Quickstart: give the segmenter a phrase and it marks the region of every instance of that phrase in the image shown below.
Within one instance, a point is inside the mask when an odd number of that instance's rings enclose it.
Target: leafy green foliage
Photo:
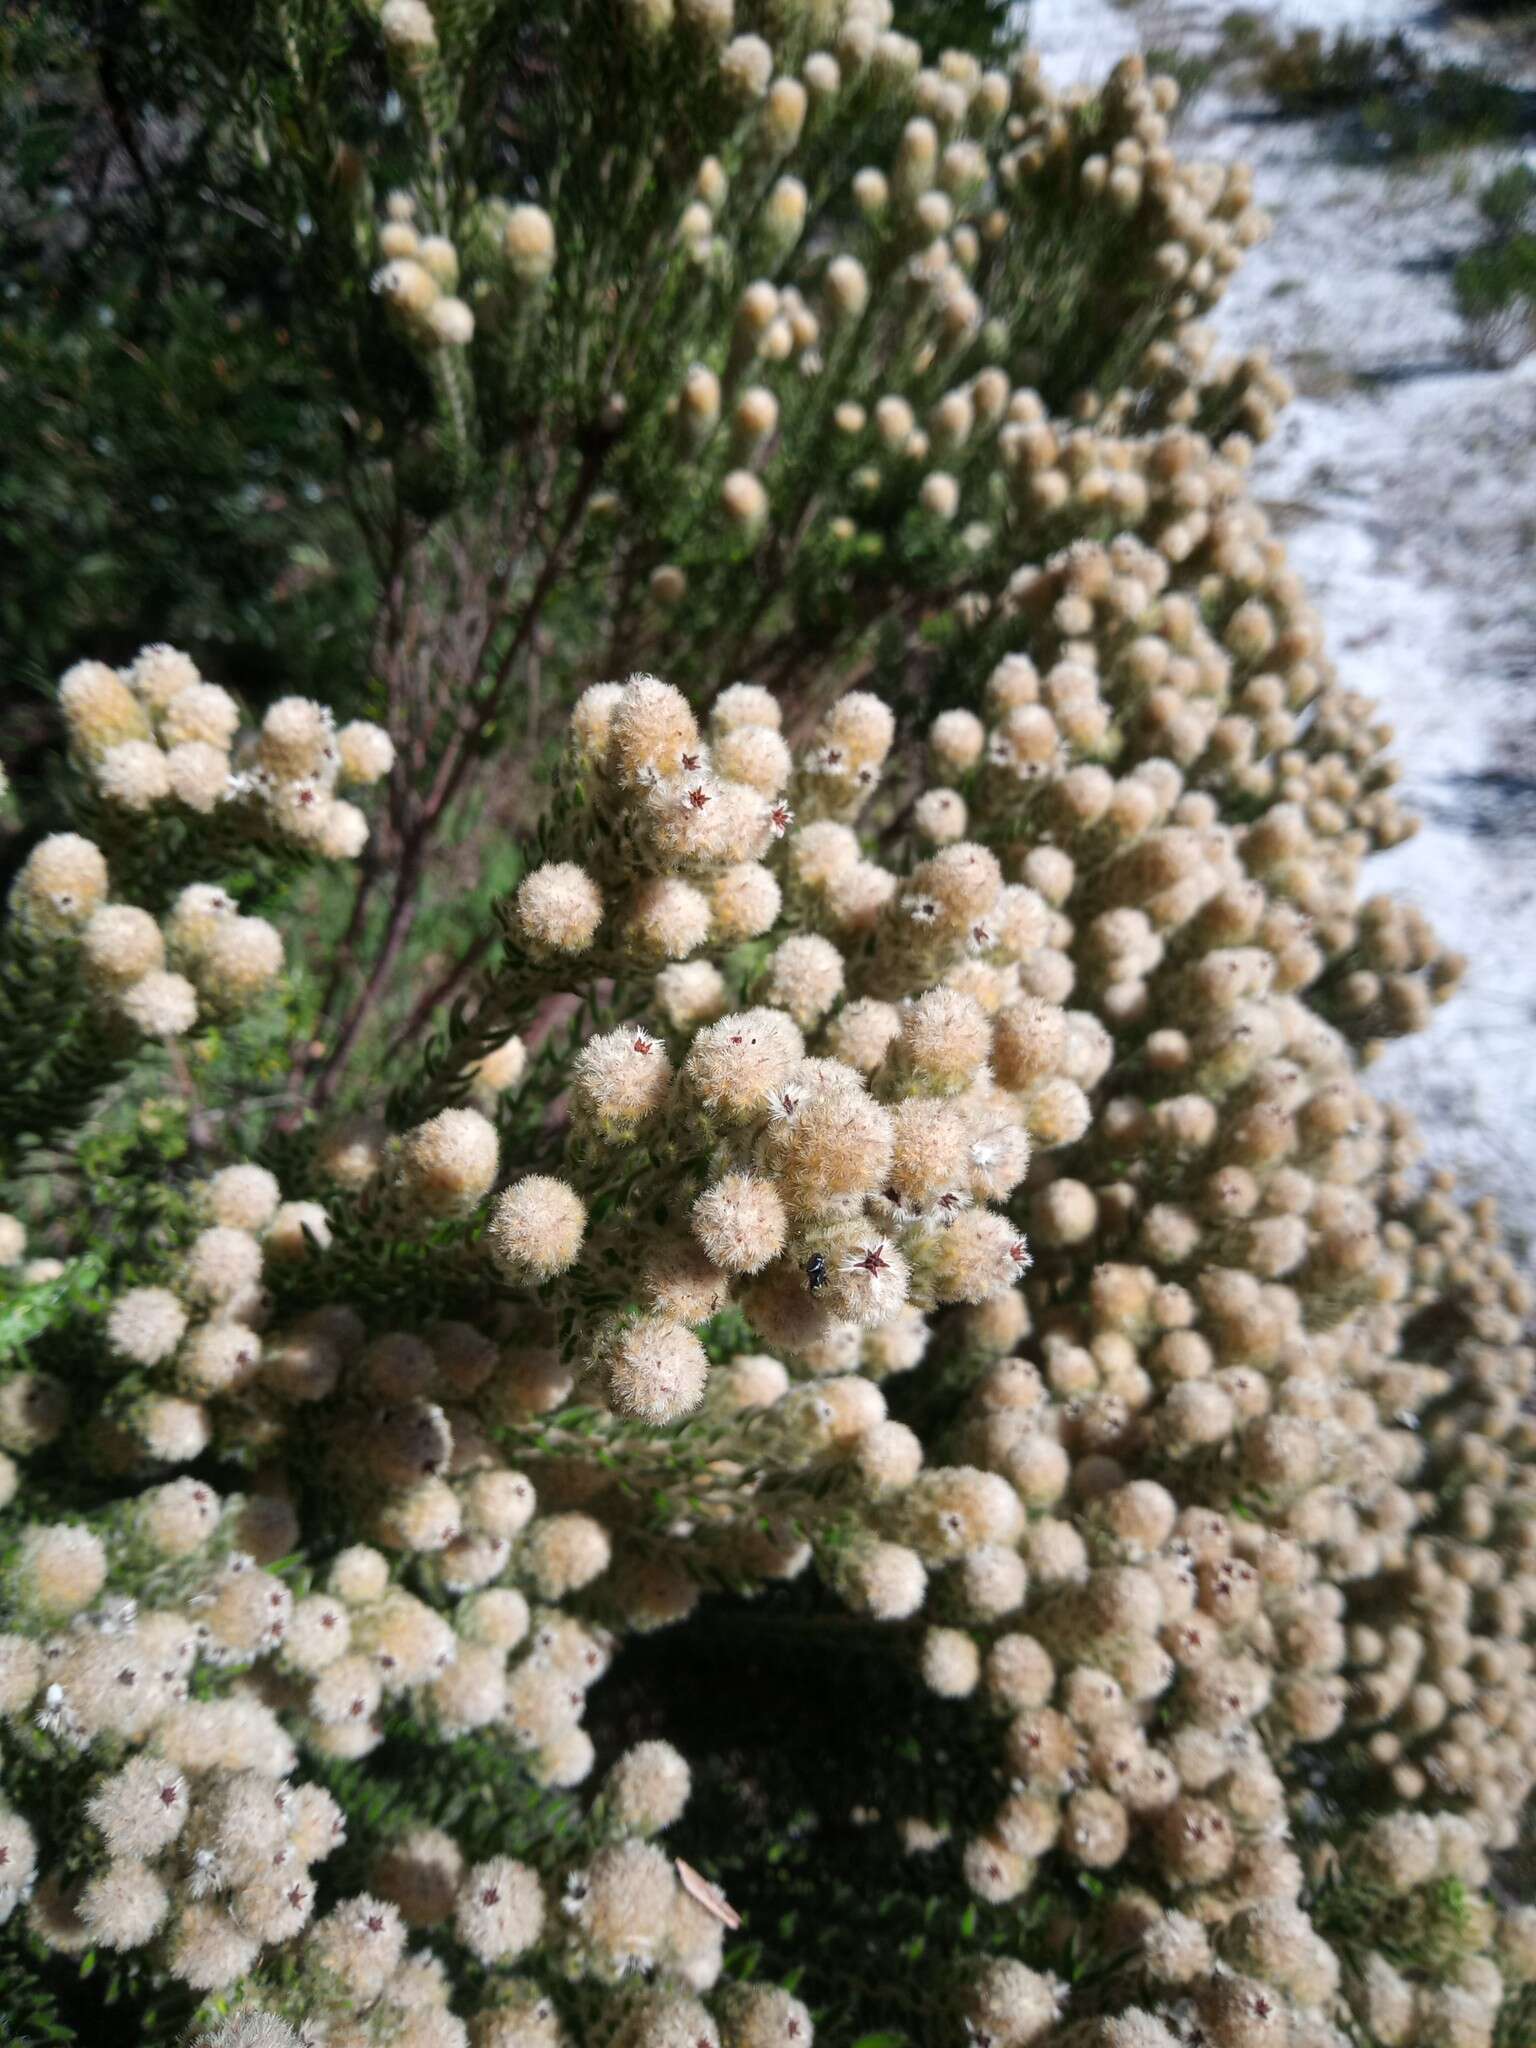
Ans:
[[[333,702],[350,682],[339,647],[354,645],[359,547],[337,500],[340,422],[323,363],[293,330],[289,300],[294,275],[279,255],[271,191],[250,195],[222,144],[218,110],[192,114],[189,57],[166,10],[66,7],[12,9],[0,31],[0,131],[8,166],[8,289],[0,314],[0,424],[9,456],[0,488],[0,650],[12,681],[34,688],[83,651],[119,658],[168,631],[216,655],[219,669],[260,698],[277,656],[289,677],[324,668]],[[12,738],[38,738],[19,693],[9,706]]]
[[[121,658],[167,631],[260,699],[274,664],[287,676],[324,673],[345,685],[355,590],[356,543],[334,506],[334,450],[290,345],[275,340],[259,308],[234,306],[214,287],[195,285],[148,302],[127,292],[102,298],[87,318],[40,304],[41,294],[7,306],[0,324],[0,424],[9,457],[0,492],[0,633],[12,673],[39,684],[82,648]]]
[[[377,142],[388,80],[356,14],[339,4],[308,10],[302,76],[291,75],[275,19],[258,7],[233,24],[227,10],[189,0],[163,7],[32,3],[0,23],[0,143],[7,160],[7,295],[0,307],[0,429],[8,454],[0,489],[0,656],[11,679],[34,691],[82,651],[118,660],[151,638],[173,638],[259,701],[275,672],[346,711],[359,693],[372,579],[341,492],[348,449],[408,433],[411,396],[427,397],[415,361],[373,323],[369,342],[349,319],[368,280],[353,226],[373,195],[355,189],[348,133]],[[464,109],[477,152],[455,174],[495,191],[542,161],[544,118],[557,110],[541,83],[565,10],[549,5],[467,13],[489,53],[519,46],[524,114],[515,163],[506,144],[506,113],[490,104]],[[926,45],[995,53],[1007,35],[1010,10],[998,0],[920,0],[903,21]],[[10,705],[12,740],[36,743],[41,714]]]
[[[1536,173],[1523,164],[1510,167],[1491,181],[1480,196],[1479,209],[1490,230],[1487,239],[1459,260],[1453,277],[1458,306],[1470,326],[1475,350],[1485,359],[1497,359],[1511,346],[1528,346],[1536,326]]]
[[[14,1923],[0,1937],[0,2041],[7,2048],[52,2048],[52,2044],[73,2044],[79,2037],[60,2015],[54,1992],[46,1980],[46,1963],[43,1952],[16,1931]]]
[[[0,1086],[0,1156],[9,1172],[26,1150],[78,1126],[90,1116],[103,1092],[121,1078],[139,1050],[135,1036],[80,1007],[72,963],[61,961],[57,951],[34,946],[12,923],[6,927],[0,963],[0,1026],[9,1050],[4,1079]]]
[[[943,2006],[944,1970],[956,1953],[991,1940],[1004,1949],[1035,1924],[1038,1895],[1019,1908],[980,1909],[963,1884],[955,1845],[904,1858],[895,1829],[908,1816],[964,1827],[985,1821],[990,1759],[957,1716],[916,1685],[891,1630],[812,1610],[792,1588],[741,1608],[716,1598],[701,1621],[632,1646],[598,1706],[625,1739],[662,1735],[689,1755],[696,1788],[674,1846],[719,1883],[745,1923],[732,1959],[734,1974],[787,1984],[813,2008],[820,2038],[855,2043],[899,2007],[935,2019]],[[870,1699],[877,1694],[905,1739],[887,1746],[871,1775]],[[1040,1948],[1037,1932],[1018,1953]]]
[[[23,1915],[17,1912],[0,1931],[0,2048],[158,2048],[182,2038],[198,2004],[197,1996],[104,1949],[89,1949],[82,1957],[49,1952],[28,1929]],[[20,1790],[22,1780],[13,1773],[9,1782]]]
[[[1258,80],[1284,111],[1293,115],[1352,113],[1358,116],[1366,148],[1405,164],[1459,149],[1509,142],[1531,127],[1532,95],[1472,65],[1435,63],[1400,30],[1382,38],[1341,30],[1331,37],[1318,29],[1303,29],[1284,42],[1265,36],[1259,46]]]

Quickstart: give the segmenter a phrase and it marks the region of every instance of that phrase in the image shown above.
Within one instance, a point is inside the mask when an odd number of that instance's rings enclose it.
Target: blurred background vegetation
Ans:
[[[335,234],[345,183],[358,174],[346,135],[389,136],[392,92],[376,32],[361,13],[327,56],[328,95],[314,134],[294,132],[292,151],[253,155],[240,128],[242,97],[272,59],[259,6],[208,7],[203,0],[22,0],[0,12],[0,584],[0,760],[29,797],[26,835],[0,812],[0,888],[49,818],[45,793],[62,762],[63,736],[49,697],[60,672],[82,656],[124,663],[146,642],[170,640],[258,713],[275,695],[314,694],[344,719],[380,710],[368,663],[379,581],[347,493],[361,439],[406,434],[418,368],[386,335],[380,363],[357,361],[359,325],[337,303]],[[508,877],[483,849],[497,837],[474,806],[455,828],[463,858],[448,855],[410,950],[427,975],[455,957]],[[927,45],[995,54],[1010,37],[1008,0],[915,0],[902,22]],[[501,96],[486,125],[489,158],[507,158],[519,93],[538,89],[519,53],[551,1],[499,15]],[[348,915],[343,880],[311,887],[317,929],[338,934]],[[321,154],[337,187],[336,219],[316,224],[327,197],[312,175]],[[367,252],[351,266],[359,293],[367,287]],[[526,808],[525,794],[502,788],[498,805]]]
[[[146,0],[23,0],[0,17],[0,436],[8,455],[0,481],[0,669],[7,681],[0,753],[21,769],[30,750],[54,744],[39,693],[67,663],[86,654],[117,662],[149,640],[169,639],[257,704],[277,690],[315,691],[345,716],[363,700],[372,572],[341,497],[343,448],[358,423],[337,396],[336,340],[294,260],[312,230],[301,185],[275,160],[262,173],[224,143],[223,123],[236,117],[243,8],[226,10],[227,45],[211,65],[204,14]],[[903,25],[927,46],[993,50],[1005,35],[1007,0],[920,0],[903,10]],[[358,41],[335,61],[359,116],[390,93],[376,44],[360,20]]]

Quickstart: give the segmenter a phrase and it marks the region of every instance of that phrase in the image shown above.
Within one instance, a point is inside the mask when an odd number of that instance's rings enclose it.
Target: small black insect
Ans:
[[[815,1253],[807,1260],[805,1268],[810,1292],[814,1294],[827,1284],[829,1277],[827,1260],[824,1254]]]

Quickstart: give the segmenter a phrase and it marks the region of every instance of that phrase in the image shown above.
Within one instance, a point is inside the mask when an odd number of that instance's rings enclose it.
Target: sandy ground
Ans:
[[[1411,172],[1347,160],[1336,123],[1279,121],[1257,98],[1216,82],[1197,99],[1179,131],[1186,154],[1249,159],[1275,233],[1249,257],[1212,321],[1223,340],[1238,350],[1267,345],[1300,393],[1255,464],[1255,482],[1320,605],[1344,683],[1377,697],[1396,729],[1406,797],[1424,820],[1418,838],[1372,864],[1367,885],[1415,900],[1473,965],[1462,990],[1425,1035],[1395,1046],[1372,1073],[1378,1090],[1413,1105],[1436,1158],[1499,1194],[1515,1223],[1536,1233],[1536,354],[1507,370],[1472,367],[1452,297],[1450,263],[1479,237],[1474,195],[1506,158],[1472,155]],[[1124,8],[1103,0],[1035,0],[1030,37],[1059,82],[1095,78],[1123,52],[1138,47],[1209,47],[1232,0],[1147,0]],[[1452,55],[1478,50],[1401,0],[1284,0],[1263,10],[1273,26],[1403,28]]]

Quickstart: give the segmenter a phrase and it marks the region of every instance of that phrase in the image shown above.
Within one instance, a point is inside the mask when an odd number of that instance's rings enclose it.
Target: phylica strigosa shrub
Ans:
[[[419,414],[370,468],[384,726],[280,696],[258,722],[170,647],[63,677],[73,827],[38,839],[12,883],[0,975],[10,1068],[0,1107],[17,1216],[0,1217],[4,1578],[0,1904],[31,1958],[92,1958],[201,2043],[422,2048],[805,2048],[877,2013],[899,2038],[1005,2048],[1503,2048],[1529,2039],[1536,1917],[1500,1875],[1536,1772],[1536,1452],[1526,1290],[1484,1204],[1460,1205],[1359,1071],[1383,1039],[1421,1028],[1462,971],[1417,913],[1359,890],[1367,856],[1406,837],[1384,727],[1335,677],[1305,595],[1244,480],[1285,388],[1263,360],[1221,360],[1196,320],[1262,227],[1243,171],[1180,162],[1168,141],[1173,86],[1125,63],[1093,97],[949,54],[930,69],[878,0],[733,10],[728,0],[570,7],[498,53],[489,9],[388,0],[366,33],[388,56],[412,177],[378,204],[350,162],[356,322]],[[891,1887],[941,1912],[931,1946],[861,1934],[842,2006],[836,1927],[747,1925],[711,1879],[655,1840],[687,1814],[690,1759],[649,1736],[596,1767],[587,1698],[627,1644],[730,1603],[739,1627],[864,1643],[869,1783],[908,1738],[880,1672],[910,1671],[950,1731],[931,1812],[860,1810],[887,1837]],[[435,847],[497,765],[532,663],[572,708],[516,881],[462,977],[398,986]],[[510,63],[526,174],[501,198],[448,175],[495,62]],[[359,864],[353,923],[334,959],[315,959],[305,890],[325,864]],[[823,1959],[806,2001],[778,1985],[802,1936]],[[387,1054],[374,1014],[393,1000],[408,1026]]]

